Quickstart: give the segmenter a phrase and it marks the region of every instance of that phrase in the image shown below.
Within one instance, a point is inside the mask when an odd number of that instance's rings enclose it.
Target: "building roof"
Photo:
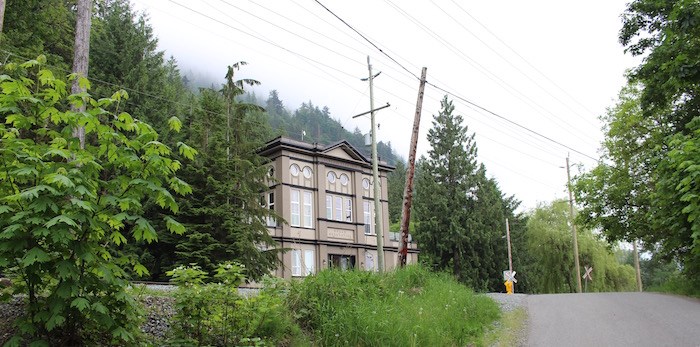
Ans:
[[[336,149],[341,149],[351,157],[355,161],[367,166],[371,167],[371,159],[362,154],[358,149],[345,140],[339,141],[328,145],[324,145],[316,143],[310,143],[299,141],[282,136],[280,136],[264,144],[258,151],[258,154],[267,156],[279,150],[284,149],[300,152],[315,156],[325,156],[338,159],[330,153]],[[390,165],[380,159],[379,164],[380,169],[386,171],[392,171],[396,168]]]

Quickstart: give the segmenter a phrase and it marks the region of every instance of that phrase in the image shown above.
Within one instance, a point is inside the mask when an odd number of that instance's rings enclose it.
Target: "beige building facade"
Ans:
[[[374,225],[374,191],[372,185],[371,161],[346,141],[326,146],[302,142],[279,136],[265,145],[258,153],[271,159],[268,175],[272,178],[269,182],[269,190],[261,200],[288,223],[278,223],[272,219],[267,221],[269,232],[282,248],[288,250],[281,255],[283,266],[274,272],[278,277],[287,278],[304,277],[330,267],[345,269],[352,268],[373,271],[377,271],[377,235]],[[394,168],[381,162],[379,166],[381,194],[381,215],[384,245],[385,268],[390,269],[397,265],[399,240],[398,233],[389,233],[387,174]],[[410,242],[407,263],[417,262],[418,251],[416,243]]]

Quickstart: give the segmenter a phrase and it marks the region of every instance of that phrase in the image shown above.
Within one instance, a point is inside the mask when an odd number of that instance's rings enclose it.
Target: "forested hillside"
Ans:
[[[295,112],[290,112],[284,105],[277,90],[273,90],[263,105],[267,112],[271,126],[282,134],[295,139],[310,142],[315,142],[323,144],[329,144],[341,140],[346,140],[367,156],[371,158],[370,147],[365,145],[364,135],[357,127],[351,132],[347,129],[337,120],[332,117],[329,107],[321,107],[314,105],[312,101],[304,102]],[[404,160],[395,153],[390,142],[386,143],[379,141],[377,145],[379,159],[393,165]]]
[[[303,141],[327,144],[346,139],[364,153],[369,154],[360,130],[348,131],[332,116],[328,107],[319,107],[310,100],[292,112],[284,105],[277,91],[273,90],[266,100],[258,100],[248,88],[265,82],[250,79],[236,80],[235,73],[247,63],[232,60],[228,70],[217,72],[220,82],[207,86],[196,86],[199,81],[182,75],[175,57],[168,58],[158,49],[157,40],[145,14],[136,14],[128,0],[111,0],[97,3],[94,11],[90,47],[89,77],[91,84],[89,92],[95,99],[109,97],[117,90],[124,89],[129,96],[119,102],[119,110],[152,125],[160,135],[160,141],[173,148],[184,141],[198,151],[197,159],[182,168],[182,179],[192,186],[193,195],[180,201],[179,219],[189,232],[184,235],[170,234],[165,226],[156,221],[154,228],[158,233],[159,244],[139,241],[120,246],[146,266],[150,279],[165,279],[165,272],[180,264],[196,263],[209,272],[221,260],[236,260],[246,266],[247,277],[255,279],[276,267],[276,250],[260,251],[259,245],[275,245],[260,220],[266,218],[270,211],[258,208],[258,192],[262,190],[255,178],[265,174],[257,168],[265,160],[255,154],[255,149],[280,134]],[[47,57],[47,67],[57,76],[67,76],[71,70],[76,15],[70,2],[59,0],[8,1],[0,53],[6,62],[23,62],[43,54]],[[379,143],[378,150],[381,159],[391,164],[398,160],[389,144]],[[157,218],[161,213],[158,201],[146,201],[142,208],[146,215]],[[183,126],[179,133],[172,131],[168,121],[173,117],[179,119]]]

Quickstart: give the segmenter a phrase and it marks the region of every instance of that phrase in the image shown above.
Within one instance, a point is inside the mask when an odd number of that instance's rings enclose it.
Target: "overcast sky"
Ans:
[[[478,1],[318,0],[400,64],[395,63],[313,0],[246,0],[131,0],[137,9],[147,12],[162,50],[176,58],[182,67],[223,79],[227,65],[242,60],[248,62],[238,77],[255,78],[263,83],[254,90],[259,98],[266,99],[270,90],[276,89],[290,111],[309,99],[318,106],[328,106],[332,116],[351,131],[356,127],[367,133],[370,127],[369,117],[351,118],[369,109],[369,86],[359,79],[368,76],[367,59],[369,54],[374,71],[382,73],[375,81],[375,107],[390,102],[391,107],[377,113],[380,140],[391,143],[400,156],[407,158],[421,69],[427,67],[427,81],[454,94],[455,113],[462,115],[471,132],[476,133],[479,161],[485,164],[490,176],[495,177],[503,191],[523,201],[523,209],[534,208],[538,203],[566,197],[565,157],[570,153],[572,163],[591,169],[597,157],[602,134],[599,116],[614,103],[618,92],[625,82],[624,72],[640,62],[624,53],[616,39],[627,0],[562,1],[558,0],[512,1]],[[430,146],[425,136],[446,92],[429,85],[425,92],[418,147],[419,154],[426,154]],[[566,148],[469,104],[460,97],[571,148]]]

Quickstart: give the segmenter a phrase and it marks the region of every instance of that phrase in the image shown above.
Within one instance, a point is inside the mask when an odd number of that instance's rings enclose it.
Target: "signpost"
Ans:
[[[584,278],[585,282],[585,290],[583,291],[587,292],[587,284],[589,280],[592,281],[592,277],[591,273],[593,269],[592,267],[586,266],[585,267],[585,273],[582,277]]]
[[[505,283],[507,294],[513,294],[513,284],[518,282],[516,278],[515,280],[516,271],[504,270],[503,272],[503,276]]]

